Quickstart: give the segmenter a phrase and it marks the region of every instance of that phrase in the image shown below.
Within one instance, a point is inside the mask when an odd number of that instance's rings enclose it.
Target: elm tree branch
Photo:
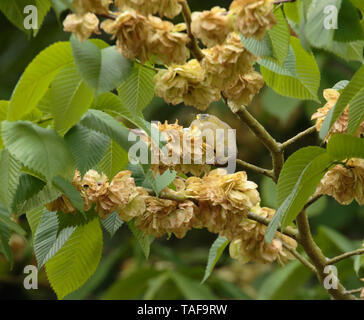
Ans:
[[[327,275],[324,271],[327,264],[327,259],[318,246],[315,242],[312,236],[308,219],[305,209],[301,211],[296,220],[299,232],[299,241],[302,246],[315,267],[318,273],[318,278],[321,284],[323,284],[324,280]],[[337,300],[356,300],[355,296],[347,293],[347,290],[343,286],[338,280],[337,289],[333,288],[327,289],[327,290],[332,297]]]
[[[264,175],[270,178],[273,178],[273,171],[271,170],[265,169],[254,165],[239,159],[238,160],[237,158],[236,163],[245,169],[248,170],[252,171],[258,174]]]
[[[363,248],[352,251],[348,252],[347,252],[341,255],[340,255],[328,260],[326,263],[326,265],[332,265],[338,262],[351,257],[353,256],[360,255],[364,254],[364,248]]]
[[[286,149],[286,148],[295,143],[299,140],[307,135],[309,135],[315,132],[316,132],[316,127],[314,126],[311,127],[303,131],[292,138],[286,141],[280,145],[281,149],[282,150]]]
[[[199,61],[203,60],[204,55],[201,49],[198,44],[196,37],[193,35],[191,27],[192,20],[191,15],[191,10],[188,4],[187,0],[180,0],[180,3],[182,7],[182,14],[187,26],[187,32],[190,39],[190,41],[188,44],[188,46],[195,58]]]

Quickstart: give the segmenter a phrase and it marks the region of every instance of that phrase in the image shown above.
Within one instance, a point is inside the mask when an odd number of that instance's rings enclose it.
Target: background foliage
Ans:
[[[69,265],[77,265],[91,274],[96,271],[83,287],[64,298],[69,299],[217,299],[327,299],[327,293],[319,286],[311,273],[298,262],[292,262],[285,268],[255,264],[240,265],[229,258],[225,250],[209,279],[199,285],[204,276],[209,249],[216,238],[213,234],[200,230],[191,231],[184,240],[171,239],[154,240],[150,253],[147,245],[152,239],[140,235],[130,236],[138,232],[130,224],[115,232],[122,223],[112,216],[103,222],[108,233],[101,234],[97,225],[98,220],[92,219],[82,226],[76,227],[62,220],[62,231],[58,232],[58,225],[42,221],[48,217],[33,209],[27,216],[35,238],[52,236],[57,242],[43,243],[34,249],[37,260],[48,260],[59,245],[72,237],[78,240],[71,243],[83,250],[82,242],[92,235],[93,246],[89,248],[102,261],[98,266],[69,254],[70,249],[66,244],[57,255],[62,257],[61,266],[54,258],[46,269],[58,268],[64,270],[54,282],[61,286]],[[307,22],[299,20],[299,13],[293,6],[285,11],[290,20],[301,25],[300,31],[301,43],[293,36],[286,48],[274,45],[280,39],[287,36],[286,28],[268,34],[271,45],[265,46],[261,43],[244,43],[252,50],[264,56],[260,64],[260,69],[268,85],[274,86],[278,92],[291,97],[284,97],[266,86],[250,106],[250,110],[279,141],[283,141],[311,125],[310,116],[324,100],[320,93],[323,89],[332,87],[341,80],[350,80],[363,61],[363,52],[357,42],[364,41],[358,25],[347,35],[342,32],[318,34],[316,27],[319,23],[320,15],[310,11]],[[45,18],[43,26],[35,38],[16,28],[0,13],[1,34],[0,39],[0,100],[9,100],[14,87],[25,68],[40,51],[57,41],[69,39],[69,34],[63,33],[60,21],[65,17],[64,12],[58,17],[51,11]],[[315,236],[327,255],[333,256],[358,247],[362,240],[364,209],[356,205],[341,206],[330,198],[323,198],[310,208],[309,214]],[[112,105],[114,110],[124,112],[122,104],[106,92],[123,81],[115,76],[111,84],[98,81],[104,72],[111,72],[100,68],[100,74],[86,74],[89,81],[86,87],[72,63],[64,73],[57,74],[56,79],[61,92],[54,91],[40,103],[45,109],[56,102],[66,107],[60,114],[55,126],[59,134],[65,134],[71,126],[79,121],[82,114],[77,114],[72,106],[77,104],[77,99],[93,101],[88,86],[96,90],[98,97],[93,108],[101,110],[103,105]],[[130,81],[119,89],[119,93],[133,109],[144,114],[145,120],[178,121],[186,127],[195,117],[197,110],[183,106],[171,107],[158,98],[153,98],[153,89],[141,80],[153,76],[145,69],[125,63],[124,70],[132,68]],[[12,239],[11,248],[16,262],[12,271],[4,257],[0,256],[0,298],[51,299],[56,298],[45,276],[44,267],[40,271],[39,290],[23,290],[23,266],[36,263],[31,247],[31,230],[27,230],[27,237],[22,233]],[[120,146],[89,130],[94,124],[92,114],[79,126],[73,127],[65,137],[77,163],[77,154],[94,154],[95,158],[89,158],[85,168],[101,160],[100,168],[111,177],[118,171],[114,164],[124,156]],[[209,110],[237,129],[240,158],[264,167],[270,167],[270,159],[263,148],[245,126],[221,103],[214,103]],[[342,283],[351,289],[361,286],[352,270],[354,264],[358,273],[363,276],[358,259],[350,259],[338,263]],[[282,203],[276,203],[276,187],[270,179],[250,174],[250,179],[259,183],[263,205],[277,208]],[[121,55],[116,55],[100,41],[93,41],[86,50],[99,52],[99,59],[92,62],[99,65],[103,59],[123,59]],[[310,136],[286,152],[287,157],[301,147],[319,142],[318,136]],[[87,139],[91,139],[110,151],[97,155],[90,151],[91,146]],[[305,37],[308,45],[315,46],[314,53],[318,67],[310,68],[313,56],[303,50]],[[0,159],[7,162],[12,170],[17,170],[18,163],[8,154],[2,153]],[[72,147],[72,136],[85,137],[82,151],[76,146]],[[58,62],[66,65],[70,58],[71,48],[57,46],[57,50],[64,50],[64,61]],[[190,0],[192,10],[206,9],[206,4],[197,0]],[[144,95],[131,94],[126,86],[141,86]],[[299,88],[287,93],[282,81],[289,81]],[[1,171],[1,181],[8,181],[8,192],[16,193],[16,189]],[[75,59],[86,53],[71,40],[73,50],[77,53]],[[23,128],[28,136],[37,129],[25,122]],[[209,1],[209,6],[218,5],[227,7],[230,1],[216,1]],[[48,176],[54,171],[45,166],[38,174]],[[132,114],[128,119],[131,124],[140,124],[140,119]],[[51,161],[54,166],[68,155],[63,151],[61,159],[52,151],[57,162]],[[20,217],[20,224],[24,229],[28,229],[26,218]],[[77,65],[81,74],[89,71],[82,63]],[[6,207],[0,207],[0,218],[7,216]],[[295,71],[289,63],[292,56],[296,58]],[[65,113],[68,119],[74,119],[74,123],[62,123]],[[38,162],[44,159],[30,159],[27,167],[32,170],[32,161]],[[60,10],[62,1],[51,1]],[[58,180],[62,190],[67,190],[67,185]],[[17,103],[21,104],[27,99],[23,96]],[[45,136],[57,143],[57,137]],[[6,239],[0,238],[0,250]],[[341,42],[349,36],[351,41]],[[34,183],[23,179],[22,183]],[[310,99],[303,102],[297,99]],[[344,7],[348,3],[342,0]],[[211,261],[208,268],[215,262]]]

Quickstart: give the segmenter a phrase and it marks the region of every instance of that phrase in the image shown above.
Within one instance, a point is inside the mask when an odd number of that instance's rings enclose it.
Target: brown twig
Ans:
[[[307,135],[311,134],[315,132],[316,132],[316,127],[314,126],[311,127],[298,134],[294,137],[286,141],[280,145],[281,149],[283,150],[290,146],[291,145],[295,143],[300,139],[306,136]]]
[[[252,115],[248,111],[245,106],[242,106],[236,114],[249,128],[259,139],[265,146],[270,152],[272,157],[273,171],[272,176],[273,174],[273,181],[277,182],[284,163],[283,151],[280,149],[280,145]]]
[[[264,169],[239,159],[238,160],[237,158],[236,163],[245,169],[248,170],[252,171],[258,174],[264,175],[270,178],[273,178],[273,172],[272,170]]]
[[[364,287],[360,287],[362,288],[359,288],[351,290],[346,291],[345,294],[352,294],[361,293],[362,291],[363,289],[364,291]]]
[[[195,58],[199,61],[203,60],[204,55],[198,44],[196,37],[193,35],[191,27],[192,20],[191,15],[191,10],[188,4],[187,0],[181,0],[180,3],[182,7],[182,14],[187,26],[187,30],[190,41],[188,44],[188,46]]]
[[[318,278],[321,284],[323,284],[324,280],[327,275],[324,271],[326,266],[327,260],[321,250],[317,245],[313,239],[311,232],[309,223],[307,215],[305,210],[302,210],[298,216],[296,220],[299,231],[299,237],[300,243],[303,247],[309,258],[310,258],[318,273]],[[347,291],[343,285],[338,281],[336,290],[335,288],[326,289],[329,293],[334,299],[341,300],[356,300],[356,297],[351,294],[347,294]]]
[[[278,0],[273,3],[276,5],[287,3],[291,3],[297,1],[295,0]]]
[[[353,256],[360,255],[364,254],[364,248],[363,248],[348,252],[345,253],[330,259],[326,262],[326,265],[332,265],[342,260],[349,258]]]
[[[297,252],[297,250],[291,247],[283,241],[283,245],[287,250],[291,252],[293,256],[295,256],[298,260],[315,274],[317,275],[317,271],[316,269],[307,259]]]

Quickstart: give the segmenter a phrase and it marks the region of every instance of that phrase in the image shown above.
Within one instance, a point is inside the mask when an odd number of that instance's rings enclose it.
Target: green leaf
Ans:
[[[113,237],[118,229],[123,225],[123,221],[120,218],[117,212],[113,212],[113,213],[109,215],[106,219],[101,220],[101,222],[104,227],[109,233],[111,237]]]
[[[264,57],[273,57],[274,54],[272,41],[268,33],[267,33],[262,40],[258,40],[254,38],[245,38],[242,34],[240,35],[241,41],[246,49],[252,53],[257,56]]]
[[[72,4],[73,0],[51,0],[52,3],[52,7],[55,12],[58,19],[60,19],[60,16],[62,12],[68,9],[70,9],[72,8]]]
[[[21,171],[21,164],[4,148],[0,153],[0,182],[1,180],[0,189],[0,201],[7,206],[9,210],[12,206],[13,202],[19,182]]]
[[[328,154],[323,154],[314,159],[304,170],[291,194],[292,196],[292,201],[289,201],[288,205],[283,204],[278,210],[277,212],[281,210],[285,211],[282,221],[282,229],[286,228],[296,217],[303,208],[307,201],[314,192],[317,186],[325,174],[330,168],[332,165],[332,160]]]
[[[114,176],[119,172],[126,169],[129,161],[128,157],[128,153],[124,150],[115,142],[111,140],[108,148],[104,156],[99,163],[98,166],[101,171],[106,174],[110,181],[111,181]]]
[[[33,34],[35,37],[38,33],[41,27],[46,16],[50,10],[51,8],[51,0],[35,0],[36,6],[38,10],[38,29],[33,30]]]
[[[333,41],[332,43],[324,48],[326,50],[333,53],[346,61],[358,61],[362,63],[363,63],[364,59],[363,58],[363,53],[364,41],[360,41],[344,42]]]
[[[320,131],[320,138],[325,139],[330,129],[350,102],[358,93],[362,89],[364,81],[364,66],[362,66],[355,74],[348,85],[345,88],[341,94],[336,104],[330,111],[326,117],[324,122]]]
[[[349,252],[356,249],[356,246],[347,238],[340,233],[335,230],[332,229],[325,226],[320,226],[319,229],[319,233],[322,234],[334,244],[337,249],[343,253],[345,252]],[[354,259],[354,257],[351,258]]]
[[[74,168],[72,155],[62,138],[58,136],[56,132],[52,129],[40,127],[27,121],[22,121],[14,122],[4,121],[2,124],[2,134],[4,143],[9,152],[18,160],[31,169],[45,176],[50,181],[57,175],[65,176],[70,175],[73,177]]]
[[[328,18],[328,14],[324,14],[325,8],[332,6],[336,7],[339,13],[341,6],[342,0],[313,0],[309,10],[307,18],[307,22],[305,25],[305,35],[308,40],[313,47],[319,48],[323,48],[331,44],[334,38],[335,29],[331,29],[325,28],[325,20]]]
[[[324,149],[317,147],[306,147],[299,150],[290,156],[286,161],[283,167],[278,181],[277,188],[277,201],[279,207],[289,195],[296,184],[303,171],[309,163],[319,156],[325,153]]]
[[[132,300],[136,299],[141,298],[148,286],[148,280],[152,279],[161,274],[161,272],[154,269],[148,268],[141,268],[133,272],[129,275],[113,283],[111,287],[107,291],[103,298],[105,300]]]
[[[137,115],[142,112],[142,110],[146,108],[153,98],[154,96],[154,77],[156,72],[139,64],[134,64],[134,67],[130,75],[123,84],[118,90],[119,95],[122,102],[133,114]]]
[[[350,134],[355,134],[360,126],[364,119],[364,89],[360,90],[353,99],[350,104],[349,111],[349,119],[348,128],[347,132]]]
[[[362,255],[354,257],[354,270],[358,276],[360,270],[364,265],[364,255]]]
[[[71,37],[71,42],[73,54],[77,68],[82,77],[89,87],[94,90],[96,96],[114,89],[121,85],[131,73],[133,68],[133,65],[131,61],[118,52],[114,46],[101,49],[96,45],[89,41],[81,42],[74,36]],[[135,87],[134,90],[135,95]]]
[[[266,242],[270,243],[273,239],[281,221],[283,229],[289,225],[296,217],[303,208],[308,199],[315,190],[318,184],[332,163],[332,160],[325,150],[317,147],[308,147],[299,150],[288,159],[285,164],[278,182],[278,201],[279,207],[268,227],[265,236]]]
[[[312,54],[305,51],[300,44],[299,39],[292,37],[290,39],[290,50],[282,66],[280,66],[276,60],[271,58],[262,59],[258,61],[261,67],[261,72],[268,86],[272,87],[279,94],[293,98],[304,99],[319,101],[317,94],[320,83],[320,72],[314,57]]]
[[[268,32],[269,36],[270,36],[273,48],[274,56],[280,62],[278,63],[283,63],[288,54],[289,50],[290,40],[290,32],[288,24],[283,14],[283,10],[279,8],[279,9],[274,11],[274,14],[277,20],[277,24],[270,30]]]
[[[127,222],[127,224],[130,230],[136,239],[142,250],[147,260],[149,258],[150,250],[151,243],[154,241],[154,237],[151,236],[144,233],[135,227],[135,224],[133,220],[129,222]]]
[[[14,210],[15,212],[20,214],[37,208],[58,198],[61,194],[58,189],[57,189],[50,184],[46,184],[48,185],[43,185],[43,188],[38,192],[34,194],[32,192],[29,197],[22,201],[18,202],[16,202],[14,206]]]
[[[156,175],[155,179],[152,171],[148,171],[145,177],[146,180],[155,192],[158,197],[160,193],[160,192],[167,187],[175,180],[176,176],[176,171],[166,170],[161,176],[160,173],[157,173],[157,177]]]
[[[41,221],[42,217],[44,214],[46,210],[45,207],[41,206],[40,207],[30,210],[26,212],[26,217],[30,227],[32,233],[33,239],[36,232],[37,228]]]
[[[265,280],[261,286],[259,290],[258,300],[274,300],[291,299],[295,299],[295,295],[297,291],[301,289],[309,279],[311,275],[311,271],[297,261],[294,261],[283,267],[278,269],[270,274]]]
[[[143,130],[150,136],[150,127],[143,118],[141,114],[135,113],[130,107],[130,106],[125,104],[120,98],[120,97],[112,93],[105,93],[98,98],[94,104],[93,109],[101,110],[106,112],[110,112],[120,116],[131,122],[133,124]]]
[[[175,272],[171,273],[171,278],[175,283],[177,287],[181,292],[184,297],[189,300],[213,300],[217,298],[211,291],[207,286],[199,284],[197,281],[188,278],[181,274],[181,273]]]
[[[221,237],[219,236],[214,242],[210,248],[208,257],[208,261],[207,263],[205,272],[204,277],[201,283],[203,283],[208,279],[212,272],[216,264],[217,263],[229,242],[225,237]]]
[[[359,40],[364,40],[364,33],[360,21],[359,11],[356,9],[350,1],[344,0],[342,2],[338,17],[338,29],[335,31],[334,38],[337,41],[347,42]]]
[[[101,257],[103,244],[102,235],[99,219],[94,219],[87,224],[77,227],[68,240],[57,254],[46,263],[46,268],[47,276],[53,289],[56,292],[58,299],[63,299],[65,296],[81,287],[96,270]]]
[[[51,212],[45,211],[38,226],[34,236],[34,250],[38,264],[39,269],[57,253],[63,246],[75,230],[77,228],[73,227],[67,228],[62,230],[58,236],[58,229],[59,225],[57,215],[55,212]]]
[[[338,91],[341,92],[343,91],[341,90],[344,90],[349,83],[349,81],[347,80],[344,80],[340,81],[333,86],[333,89]]]
[[[263,102],[263,106],[264,110],[275,117],[284,122],[288,120],[296,108],[301,104],[301,100],[285,97],[277,93],[273,89],[266,87],[263,92],[262,98]]]
[[[16,86],[11,98],[8,113],[8,120],[17,120],[21,119],[35,108],[48,89],[50,84],[60,69],[72,63],[73,59],[72,56],[71,47],[69,42],[59,42],[50,46],[37,55],[33,61],[28,66]]]
[[[327,151],[332,158],[336,160],[340,161],[351,158],[364,158],[364,139],[359,138],[346,134],[334,134],[330,139],[327,145]]]
[[[83,81],[77,72],[76,68],[73,66],[68,66],[59,71],[52,83],[50,91],[50,101],[52,108],[52,115],[54,119],[54,126],[57,132],[63,135],[73,126],[78,122],[91,105],[93,100],[93,96],[92,92]]]
[[[49,10],[51,5],[50,0],[14,0],[10,1],[0,1],[0,11],[2,11],[9,21],[22,31],[23,31],[28,35],[30,35],[32,29],[29,30],[25,28],[24,24],[24,20],[32,11],[28,13],[24,13],[24,8],[28,5],[32,5],[36,7],[38,15],[37,17],[38,21],[38,26],[37,24],[38,29],[33,30],[34,35],[36,35],[41,26],[46,15]]]
[[[363,4],[362,0],[350,0],[353,5],[362,11],[364,11],[364,2]]]
[[[9,105],[9,101],[0,100],[0,132],[1,134],[1,122],[7,118],[8,107]],[[3,147],[3,142],[0,134],[0,151]]]
[[[12,268],[13,262],[13,257],[11,248],[9,244],[10,235],[10,231],[9,228],[2,224],[0,224],[0,254],[3,254],[7,261],[9,261],[9,262]],[[2,215],[1,211],[0,214],[1,215]]]
[[[72,214],[66,214],[60,211],[57,211],[57,213],[59,224],[59,231],[70,227],[74,227],[83,226],[87,224],[91,221],[95,219],[98,219],[99,217],[96,211],[92,208],[84,214],[78,211]]]
[[[20,226],[20,225],[11,220],[10,216],[10,212],[1,204],[0,205],[0,225],[2,225],[4,226],[10,230],[15,232],[19,234],[24,236],[26,233]]]
[[[128,246],[122,246],[118,247],[102,259],[96,271],[90,278],[81,288],[74,292],[64,298],[66,300],[81,300],[85,299],[91,295],[96,293],[98,297],[99,295],[97,289],[101,287],[109,278],[110,274],[112,274],[126,252]]]
[[[284,4],[284,12],[286,17],[291,21],[297,24],[301,23],[300,22],[300,17],[298,5],[298,1],[294,1],[296,2],[288,2]]]
[[[79,191],[76,188],[72,183],[66,180],[59,176],[56,176],[52,181],[54,186],[59,189],[62,193],[63,194],[67,196],[67,197],[75,208],[79,211],[83,213],[84,211],[84,203]]]
[[[126,128],[119,122],[109,115],[101,111],[97,110],[90,109],[81,120],[80,124],[92,130],[94,130],[107,136],[111,138],[116,142],[126,151],[128,151],[133,142],[129,142],[129,130]]]
[[[153,300],[153,299],[164,284],[169,280],[170,280],[170,272],[168,271],[156,277],[149,280],[148,283],[148,287],[144,295],[143,300]]]
[[[75,125],[65,136],[65,140],[74,157],[76,164],[77,169],[79,170],[82,176],[89,170],[93,168],[100,162],[104,155],[110,143],[110,138],[102,134],[95,131],[89,129],[81,125]]]

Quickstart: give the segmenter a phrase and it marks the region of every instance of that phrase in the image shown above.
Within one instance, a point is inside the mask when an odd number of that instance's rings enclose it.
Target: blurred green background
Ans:
[[[253,263],[242,265],[230,259],[226,249],[211,278],[203,285],[199,285],[203,276],[209,248],[217,236],[202,230],[193,230],[182,240],[174,239],[158,239],[152,244],[150,257],[148,262],[126,226],[120,229],[112,239],[105,233],[103,258],[95,275],[79,290],[66,298],[71,299],[246,299],[328,299],[326,292],[318,286],[316,280],[305,267],[294,261],[284,268],[277,265],[264,265]],[[0,12],[0,100],[10,100],[12,91],[22,73],[31,60],[42,50],[54,42],[68,40],[69,34],[63,32],[61,22],[67,13],[62,14],[59,21],[53,12],[47,15],[45,22],[36,38],[30,38],[13,26]],[[325,254],[331,256],[359,247],[363,239],[364,221],[364,209],[354,204],[347,206],[340,206],[330,198],[323,198],[310,209],[310,213],[314,233]],[[278,141],[282,141],[311,126],[310,116],[320,106],[316,103],[300,101],[280,96],[266,86],[248,108]],[[16,260],[13,270],[0,255],[0,299],[55,299],[56,297],[50,287],[43,269],[39,273],[39,290],[24,290],[23,285],[23,269],[25,265],[36,264],[29,239],[13,236],[10,243]],[[269,154],[252,134],[230,111],[223,103],[215,103],[207,111],[216,115],[236,129],[240,159],[268,168],[271,166]],[[314,52],[322,74],[320,96],[322,100],[322,90],[334,86],[338,81],[351,78],[360,63],[348,63],[323,50]],[[188,126],[198,112],[191,107],[166,105],[161,99],[155,98],[145,111],[146,120],[174,121],[178,119],[180,124]],[[249,179],[259,183],[262,200],[262,205],[276,208],[275,197],[275,186],[270,180],[248,172]],[[340,278],[347,288],[356,288],[361,285],[353,269],[355,259],[349,259],[338,264]],[[216,5],[228,7],[230,1],[209,1],[207,6],[205,1],[190,0],[192,10],[208,9]],[[316,135],[311,135],[303,140],[297,145],[287,150],[286,157],[302,146],[320,144]],[[23,217],[20,222],[26,227],[26,221]],[[364,276],[363,272],[359,269],[359,275]]]

